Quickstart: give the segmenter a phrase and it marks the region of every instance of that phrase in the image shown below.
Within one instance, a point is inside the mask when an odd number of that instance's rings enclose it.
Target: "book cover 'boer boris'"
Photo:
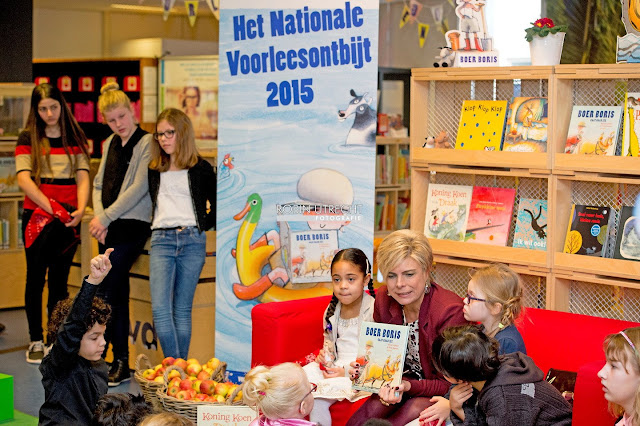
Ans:
[[[615,155],[618,142],[618,136],[622,121],[622,107],[614,106],[584,106],[574,105],[573,109],[566,142],[565,153],[580,154],[605,155]]]
[[[483,101],[469,100],[464,100],[462,107],[456,142],[455,149],[472,150],[476,150],[499,151],[501,146],[507,108],[507,101],[499,101],[487,100]]]
[[[401,383],[406,352],[408,333],[408,326],[369,322],[362,322],[359,338],[356,362],[360,364],[360,376],[352,383],[352,388],[369,392],[378,393],[383,385],[397,386]]]

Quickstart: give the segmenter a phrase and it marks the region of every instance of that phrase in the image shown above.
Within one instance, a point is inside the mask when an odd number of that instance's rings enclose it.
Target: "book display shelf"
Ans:
[[[617,106],[623,103],[626,92],[640,91],[640,71],[632,65],[562,65],[554,67],[517,67],[449,69],[412,69],[411,104],[411,192],[413,196],[411,229],[424,231],[428,187],[431,183],[512,188],[516,190],[514,214],[506,247],[466,242],[431,239],[436,265],[434,271],[435,281],[461,295],[465,294],[469,278],[468,269],[494,262],[507,263],[520,274],[525,285],[525,305],[597,316],[631,320],[640,314],[640,262],[563,253],[564,245],[572,204],[603,205],[618,213],[623,205],[633,205],[640,190],[640,159],[631,157],[564,154],[572,107],[576,105]],[[542,153],[435,149],[422,148],[426,137],[445,130],[455,142],[463,100],[509,100],[515,96],[547,97],[548,101],[548,129],[547,152]],[[548,202],[546,251],[512,247],[518,201],[522,198],[542,199]],[[609,243],[615,245],[615,230],[610,234]]]
[[[29,111],[31,94],[34,84],[0,84],[0,150],[0,222],[2,227],[0,231],[0,269],[3,273],[3,284],[1,290],[3,295],[0,299],[0,309],[20,307],[24,305],[24,297],[26,262],[21,239],[21,212],[24,196],[18,188],[15,173],[14,149],[19,133],[24,128]]]
[[[383,237],[395,230],[409,227],[410,217],[410,184],[409,161],[409,137],[385,137],[377,136],[376,141],[378,153],[376,157],[375,212],[374,237]]]

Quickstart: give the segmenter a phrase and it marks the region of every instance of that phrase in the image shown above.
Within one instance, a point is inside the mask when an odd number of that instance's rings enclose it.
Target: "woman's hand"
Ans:
[[[393,387],[385,385],[380,389],[379,396],[384,405],[396,404],[402,400],[403,393],[409,390],[411,386],[409,382],[403,380],[399,386]]]
[[[419,418],[419,422],[421,425],[426,423],[428,424],[433,421],[437,421],[436,426],[441,426],[450,415],[451,408],[449,400],[441,396],[433,396],[429,401],[435,403],[429,407],[421,412]]]
[[[104,254],[94,257],[90,262],[90,274],[87,278],[86,281],[94,285],[99,285],[103,280],[109,272],[112,266],[109,256],[115,250],[112,248],[108,248]]]
[[[77,226],[80,222],[84,214],[84,210],[76,210],[70,214],[73,218],[74,219],[69,222],[65,223],[66,228],[67,227],[73,227]]]
[[[464,382],[457,385],[451,389],[450,394],[450,399],[449,399],[451,411],[453,411],[460,419],[464,421],[464,411],[462,407],[463,403],[469,399],[472,395],[473,391],[471,384]]]
[[[108,228],[102,225],[97,216],[94,216],[89,224],[89,231],[91,235],[95,238],[102,244],[104,243]]]
[[[322,373],[324,377],[325,378],[345,377],[345,369],[342,367],[335,366],[333,367],[327,367]]]

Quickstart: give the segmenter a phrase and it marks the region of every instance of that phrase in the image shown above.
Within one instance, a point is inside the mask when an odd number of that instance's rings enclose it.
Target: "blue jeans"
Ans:
[[[196,226],[183,229],[159,230],[153,230],[151,238],[150,267],[150,285],[153,317],[156,332],[165,357],[180,357],[187,360],[191,334],[191,314],[194,295],[201,271],[204,265],[206,252],[206,232],[200,232]]]

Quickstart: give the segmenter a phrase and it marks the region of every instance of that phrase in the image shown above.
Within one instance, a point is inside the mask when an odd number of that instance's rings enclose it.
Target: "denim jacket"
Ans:
[[[189,187],[198,228],[202,232],[215,227],[216,223],[216,195],[217,181],[215,173],[210,163],[200,157],[198,163],[188,170],[188,175]],[[149,187],[149,191],[152,202],[152,224],[155,212],[160,184],[160,171],[149,169],[148,175]],[[208,200],[210,204],[210,211],[207,213],[206,205]]]

